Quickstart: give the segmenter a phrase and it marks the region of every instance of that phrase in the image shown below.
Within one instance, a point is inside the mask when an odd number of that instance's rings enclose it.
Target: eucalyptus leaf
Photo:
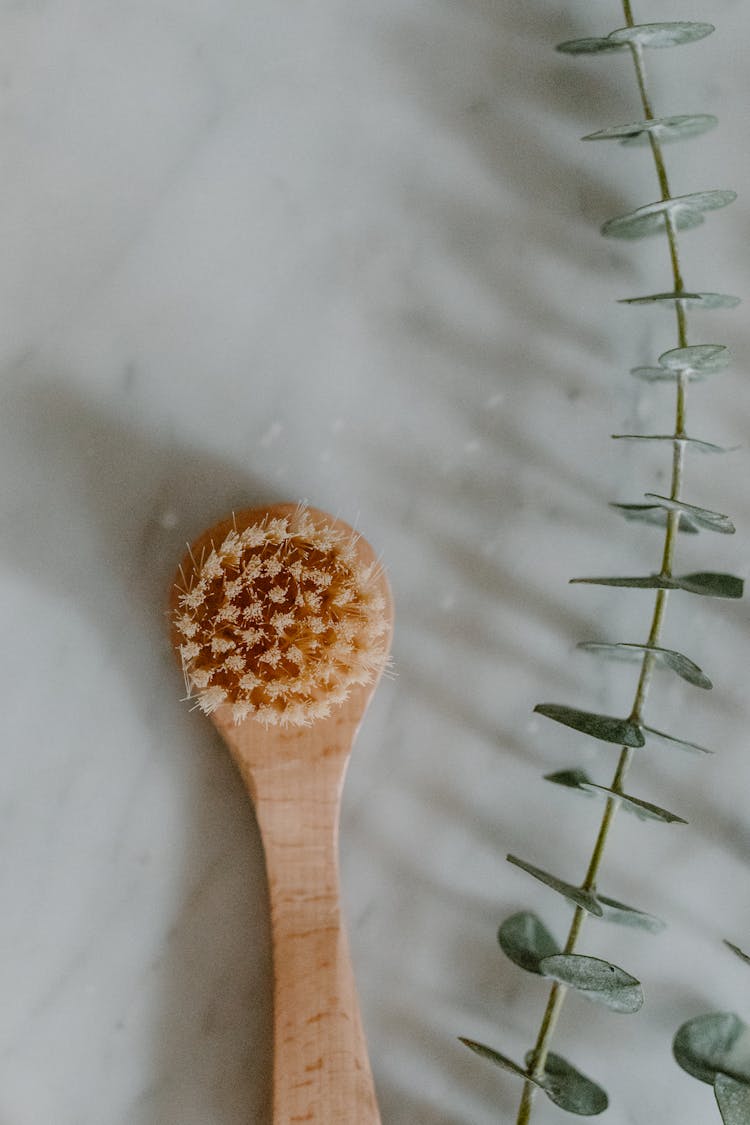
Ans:
[[[708,1084],[713,1084],[718,1072],[744,1082],[750,1082],[750,1028],[736,1015],[727,1011],[702,1015],[688,1021],[681,1026],[673,1040],[673,1053],[678,1064],[691,1075]]]
[[[660,362],[666,357],[661,357],[659,366],[646,366],[631,368],[631,375],[649,383],[666,382],[675,382],[684,377],[690,382],[699,382],[727,367],[730,359],[728,348],[721,348],[719,352],[724,353],[716,362],[694,367],[687,359],[679,366]],[[699,350],[699,346],[694,349],[674,349],[675,353],[682,353]]]
[[[679,652],[653,646],[649,651],[653,652],[657,661],[670,669],[681,678],[692,685],[709,691],[713,686],[711,681],[697,664]]]
[[[649,802],[595,783],[590,778],[584,770],[575,768],[544,775],[544,779],[577,791],[585,795],[616,799],[626,811],[633,813],[643,820],[653,820],[665,823],[688,823],[683,818]]]
[[[740,302],[740,298],[731,295],[708,292],[690,292],[682,290],[621,299],[617,302],[632,305],[661,304],[679,304],[685,307],[693,307],[708,310],[735,308]]]
[[[665,823],[688,823],[683,818],[651,803],[594,783],[589,781],[581,784],[586,791],[600,794],[609,798],[613,798],[621,802],[625,810],[633,812],[641,819],[647,819],[659,821]]]
[[[627,643],[580,642],[577,647],[587,651],[598,652],[618,658],[637,659],[651,653],[656,662],[669,668],[692,685],[707,689],[712,687],[711,682],[697,665],[687,657],[675,651],[655,646]]]
[[[597,917],[602,916],[603,911],[598,902],[596,895],[579,887],[574,886],[561,880],[547,872],[528,863],[510,854],[506,858],[510,862],[555,891],[580,908]]]
[[[623,516],[629,521],[640,522],[664,528],[667,522],[666,512],[660,504],[631,504],[612,502],[610,506],[620,511]],[[697,535],[700,529],[688,516],[684,515],[679,522],[679,532]]]
[[[714,29],[712,24],[680,21],[643,24],[621,28],[604,37],[576,39],[559,44],[556,49],[563,53],[574,55],[597,54],[609,52],[623,47],[662,48],[675,46],[698,40],[710,34]]]
[[[611,42],[630,44],[648,48],[665,48],[697,41],[711,34],[715,29],[711,23],[679,21],[642,24],[623,28],[613,32],[607,37]]]
[[[554,703],[542,703],[533,708],[536,712],[564,725],[603,741],[625,746],[642,747],[645,742],[640,728],[629,720],[589,712]]]
[[[731,189],[710,189],[697,192],[689,193],[674,197],[668,201],[671,208],[697,210],[701,212],[706,212],[721,209],[735,201],[738,193]]]
[[[686,517],[695,525],[701,528],[724,534],[734,534],[736,529],[730,518],[724,514],[688,504],[686,502],[649,492],[644,495],[648,498],[657,501],[659,506],[667,510],[679,511],[682,517]]]
[[[704,374],[716,372],[727,367],[731,358],[729,349],[723,345],[713,344],[705,344],[679,348],[671,349],[659,355],[659,362],[661,366],[678,373],[695,374]]]
[[[608,1098],[605,1091],[585,1076],[559,1055],[549,1051],[546,1059],[541,1085],[553,1103],[567,1112],[582,1116],[593,1116],[601,1113],[608,1108]],[[531,1052],[527,1057],[527,1066],[531,1066]]]
[[[602,920],[655,933],[661,932],[667,924],[656,916],[629,906],[609,897],[598,894],[597,899],[602,909]]]
[[[743,580],[731,574],[707,572],[698,572],[682,576],[676,580],[682,590],[701,595],[733,599],[740,599],[743,595],[744,584]]]
[[[533,912],[523,911],[511,916],[503,922],[498,931],[498,942],[506,956],[522,969],[538,974],[540,961],[559,952],[559,945],[538,917]]]
[[[665,229],[665,222],[669,219],[674,227],[679,230],[690,229],[703,223],[703,212],[723,208],[737,199],[736,192],[729,190],[709,190],[657,201],[640,207],[633,211],[605,222],[601,229],[603,236],[634,239],[661,232]]]
[[[744,952],[740,947],[729,941],[725,940],[724,944],[738,957],[747,964],[750,965],[750,954]]]
[[[661,575],[626,577],[611,577],[603,576],[574,578],[569,581],[573,584],[588,584],[639,589],[679,589],[699,595],[735,599],[743,597],[743,580],[729,574],[705,572],[700,572],[678,577],[668,577]]]
[[[622,577],[609,577],[603,576],[574,578],[569,580],[571,584],[588,584],[637,589],[677,589],[679,584],[673,579],[657,575]]]
[[[603,1004],[614,1011],[622,1013],[634,1013],[643,1006],[643,994],[639,981],[617,966],[601,959],[578,954],[556,954],[542,959],[539,966],[541,974],[578,991],[590,999]]]
[[[640,660],[645,652],[653,651],[652,646],[621,642],[607,642],[586,641],[577,643],[576,648],[585,651],[596,653],[627,661]]]
[[[675,382],[679,377],[677,373],[661,367],[645,366],[639,366],[631,369],[631,374],[635,377],[649,383],[664,382]]]
[[[585,793],[587,792],[583,787],[587,784],[591,784],[591,780],[586,771],[578,768],[571,768],[544,775],[544,779],[565,787],[578,790]]]
[[[699,452],[721,454],[734,451],[737,447],[725,447],[699,439],[687,436],[677,436],[673,434],[612,434],[612,439],[657,443],[680,444]]]
[[[747,1125],[750,1120],[750,1084],[738,1081],[734,1078],[718,1072],[714,1081],[714,1092],[724,1125]]]
[[[648,143],[650,133],[662,144],[682,139],[698,136],[716,126],[718,122],[715,116],[708,114],[666,116],[624,125],[606,128],[584,136],[582,140],[617,140],[624,144],[639,144]]]
[[[479,1056],[491,1062],[500,1068],[531,1082],[540,1089],[545,1089],[542,1083],[534,1079],[522,1067],[493,1049],[483,1044],[469,1038],[459,1037],[459,1041]]]
[[[598,54],[622,49],[624,45],[613,41],[607,37],[587,37],[563,42],[556,47],[557,52],[573,55]]]
[[[642,728],[646,734],[648,745],[655,744],[667,749],[678,748],[689,752],[707,755],[712,754],[713,751],[695,743],[678,738],[648,726],[644,724]]]
[[[681,231],[689,230],[701,225],[705,221],[700,211],[684,207],[670,207],[670,200],[662,203],[646,205],[634,211],[606,221],[600,228],[600,233],[605,237],[613,237],[630,240],[634,240],[663,232],[665,228],[665,217],[671,214],[674,227]]]

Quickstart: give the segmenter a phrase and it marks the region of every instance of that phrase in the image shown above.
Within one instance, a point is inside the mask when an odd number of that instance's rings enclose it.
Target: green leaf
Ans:
[[[724,447],[698,439],[686,436],[678,437],[672,434],[611,434],[612,438],[616,440],[624,440],[675,444],[679,443],[697,451],[705,453],[724,453],[733,451],[738,447]]]
[[[633,1013],[639,1010],[644,1002],[640,982],[622,969],[604,960],[579,954],[556,954],[541,961],[539,968],[543,975],[575,989],[588,998],[603,1004],[614,1011],[622,1013]]]
[[[750,1082],[750,1029],[735,1013],[719,1012],[699,1016],[684,1023],[677,1032],[673,1041],[673,1053],[678,1064],[691,1075],[708,1084],[713,1084],[718,1072],[744,1082]]]
[[[592,782],[585,770],[577,768],[571,768],[544,775],[544,779],[565,787],[578,790],[582,792],[586,792],[583,788],[584,785]]]
[[[631,370],[632,374],[649,382],[666,381],[673,381],[683,376],[690,381],[700,380],[727,367],[731,357],[728,349],[724,345],[709,344],[671,349],[659,356],[659,367],[638,367]]]
[[[728,348],[722,345],[712,344],[706,344],[668,350],[659,357],[659,362],[661,366],[677,373],[684,373],[688,375],[703,375],[716,372],[727,367],[731,358]]]
[[[643,206],[629,213],[609,220],[602,225],[601,232],[604,236],[635,239],[664,231],[667,216],[677,230],[686,230],[702,224],[704,212],[721,208],[736,200],[736,192],[728,190],[710,190],[657,201]]]
[[[719,1073],[714,1080],[714,1092],[724,1125],[747,1125],[750,1120],[750,1084],[738,1081],[728,1075]]]
[[[681,500],[677,500],[657,494],[648,492],[646,497],[657,501],[659,506],[668,511],[670,510],[679,511],[683,517],[687,517],[693,524],[703,529],[725,534],[734,534],[736,529],[730,518],[724,514],[688,504]],[[681,517],[680,523],[684,522]]]
[[[676,823],[687,824],[686,820],[662,808],[651,803],[594,783],[589,781],[581,784],[585,790],[601,794],[609,798],[613,798],[621,802],[626,811],[631,811],[643,819],[655,820],[666,823]]]
[[[509,959],[524,970],[539,974],[540,970],[539,965],[540,961],[559,952],[559,946],[539,918],[532,912],[525,911],[514,914],[504,921],[498,932],[498,941],[503,951]]]
[[[697,664],[679,652],[654,646],[649,650],[654,653],[657,662],[663,664],[674,672],[681,678],[692,685],[709,691],[713,686],[711,681]]]
[[[612,237],[633,240],[663,232],[665,228],[665,216],[671,213],[674,226],[681,231],[692,229],[702,224],[704,220],[700,212],[686,207],[680,208],[672,208],[669,200],[659,204],[655,203],[644,206],[633,211],[606,221],[600,228],[600,233],[605,237]]]
[[[619,29],[605,37],[576,39],[559,44],[556,49],[563,53],[574,55],[597,54],[608,52],[632,45],[647,48],[665,48],[696,41],[710,34],[714,29],[711,24],[681,21],[643,24]]]
[[[559,1055],[549,1052],[547,1056],[541,1084],[547,1095],[554,1104],[566,1111],[581,1116],[593,1116],[601,1113],[608,1107],[608,1098],[605,1091],[585,1076]],[[527,1057],[527,1066],[531,1065],[531,1052]]]
[[[707,572],[698,572],[682,576],[676,580],[681,589],[695,594],[732,599],[740,599],[743,595],[744,584],[743,580],[731,574]]]
[[[690,752],[708,755],[714,753],[711,750],[692,742],[683,740],[655,729],[644,724],[642,728],[647,737],[647,743],[651,744],[655,743],[665,749],[678,748]]]
[[[510,1059],[482,1043],[460,1036],[458,1040],[476,1054],[504,1070],[543,1090],[554,1104],[568,1112],[583,1116],[591,1116],[601,1113],[607,1108],[608,1098],[604,1091],[565,1060],[552,1052],[548,1053],[543,1074],[540,1079],[534,1078],[528,1070],[523,1068]],[[527,1058],[527,1068],[531,1065],[530,1054]]]
[[[653,135],[661,144],[697,136],[715,127],[718,123],[716,116],[706,114],[667,116],[625,125],[611,127],[586,135],[582,139],[586,141],[599,140],[617,140],[624,144],[648,144],[649,135]]]
[[[709,23],[677,21],[679,22],[663,22],[643,24],[623,28],[613,32],[607,37],[611,42],[636,45],[647,48],[665,48],[697,41],[711,34],[716,29]]]
[[[608,38],[595,38],[589,37],[564,42],[556,46],[557,52],[574,55],[597,54],[621,49],[624,45],[613,41]]]
[[[709,310],[735,308],[740,302],[740,298],[734,296],[709,292],[701,292],[673,291],[649,295],[620,299],[618,303],[633,305],[658,304],[679,304],[685,307],[694,307]]]
[[[500,1068],[531,1082],[540,1089],[545,1089],[541,1082],[531,1077],[522,1067],[493,1049],[483,1044],[469,1038],[459,1037],[459,1041],[479,1056],[491,1062]]]
[[[611,502],[610,506],[620,511],[625,518],[630,521],[640,522],[664,528],[667,522],[666,512],[662,506],[657,504],[630,504]],[[679,520],[679,532],[697,535],[699,529],[686,514]]]
[[[690,139],[699,136],[712,129],[718,124],[718,119],[712,114],[696,114],[694,115],[676,115],[654,119],[651,132],[661,145],[678,141]],[[625,138],[622,143],[629,146],[638,145],[644,145],[649,143],[649,135],[644,132],[638,135]]]
[[[639,726],[626,719],[622,719],[584,711],[554,703],[543,703],[536,706],[534,711],[555,721],[603,741],[625,746],[642,747],[645,741]]]
[[[702,213],[723,208],[737,200],[737,193],[731,189],[709,189],[698,192],[689,193],[671,198],[670,206],[679,209],[696,210]]]
[[[692,685],[707,689],[712,687],[711,682],[697,665],[687,657],[675,651],[655,646],[627,643],[580,642],[577,647],[587,651],[599,652],[619,658],[628,659],[639,659],[648,653],[652,653],[656,662],[666,666]]]
[[[527,863],[519,858],[509,854],[506,858],[512,864],[518,867],[587,912],[595,916],[602,916],[602,909],[598,903],[597,896],[590,892],[563,881],[539,868]]]
[[[708,572],[698,572],[689,575],[670,577],[659,575],[628,577],[611,577],[603,576],[574,578],[570,580],[571,584],[589,584],[638,589],[678,589],[700,595],[735,599],[743,597],[743,580],[728,574]]]
[[[741,948],[725,939],[724,943],[731,951],[745,963],[750,965],[750,955],[744,952]]]
[[[666,925],[662,920],[655,916],[624,904],[616,900],[599,894],[597,898],[602,908],[602,920],[617,924],[645,930],[652,933],[662,932]]]
[[[657,575],[625,577],[608,577],[604,576],[588,577],[582,577],[570,579],[570,584],[590,584],[617,587],[640,589],[678,589],[678,584],[674,579],[670,579]]]
[[[631,369],[630,373],[635,377],[649,383],[676,381],[679,377],[676,372],[671,372],[666,369],[661,367],[645,366],[640,366]]]
[[[596,796],[615,799],[622,804],[624,810],[632,813],[644,820],[655,820],[665,823],[688,823],[682,818],[649,802],[595,783],[590,778],[584,770],[575,768],[555,772],[544,776],[544,779],[579,792],[587,796]]]

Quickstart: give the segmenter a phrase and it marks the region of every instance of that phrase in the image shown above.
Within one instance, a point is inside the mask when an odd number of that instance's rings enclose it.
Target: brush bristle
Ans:
[[[353,685],[367,684],[382,667],[386,656],[385,602],[377,564],[364,565],[357,553],[356,538],[326,524],[316,523],[303,508],[292,515],[267,520],[238,532],[233,530],[194,568],[189,587],[180,592],[174,621],[189,694],[206,714],[228,705],[235,723],[251,716],[266,724],[305,724],[328,715],[332,706],[346,700]]]

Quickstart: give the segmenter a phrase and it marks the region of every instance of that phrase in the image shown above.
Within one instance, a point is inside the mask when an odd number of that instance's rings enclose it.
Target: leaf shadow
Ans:
[[[160,996],[154,1007],[151,1077],[137,1105],[141,1120],[170,1125],[192,1119],[190,1105],[210,1106],[210,1120],[226,1125],[269,1120],[271,1033],[270,942],[262,850],[249,800],[212,726],[189,715],[178,702],[184,688],[167,636],[166,606],[169,587],[186,542],[230,511],[279,500],[274,487],[250,466],[239,465],[204,452],[157,428],[146,429],[124,409],[115,416],[55,373],[41,374],[26,360],[11,374],[2,391],[5,437],[0,458],[16,489],[10,517],[12,532],[2,536],[2,564],[59,599],[72,603],[101,636],[103,649],[119,636],[121,643],[112,650],[124,688],[144,715],[144,728],[183,803],[182,882],[174,915],[157,961]],[[22,476],[12,471],[16,461],[34,467]],[[103,730],[101,753],[110,752]]]
[[[466,0],[459,5],[467,31],[459,43],[450,21],[425,29],[418,17],[407,15],[388,30],[395,80],[426,119],[428,136],[439,135],[446,151],[465,156],[479,186],[456,187],[455,177],[437,175],[427,191],[404,184],[403,205],[447,276],[460,279],[480,310],[475,317],[454,301],[454,290],[411,264],[382,305],[383,325],[421,358],[409,376],[414,403],[427,403],[426,424],[438,412],[480,439],[476,469],[450,472],[416,427],[411,441],[394,437],[384,458],[382,445],[363,452],[391,476],[394,495],[411,483],[403,519],[432,545],[446,582],[466,603],[475,590],[491,605],[520,611],[548,632],[578,640],[598,633],[597,613],[565,609],[565,574],[557,596],[535,586],[529,573],[518,572],[511,534],[489,556],[482,548],[487,529],[513,529],[520,512],[534,504],[550,523],[574,518],[583,535],[606,526],[607,479],[600,473],[587,473],[556,430],[540,428],[540,416],[526,405],[534,395],[545,398],[548,416],[565,394],[572,400],[581,381],[580,356],[602,368],[612,365],[615,348],[609,327],[595,323],[591,310],[575,299],[575,277],[594,279],[602,261],[634,280],[641,267],[600,242],[596,227],[601,220],[629,209],[630,200],[587,165],[574,138],[604,124],[633,119],[616,66],[593,66],[554,56],[553,43],[592,32],[584,17],[537,3],[519,5]],[[498,635],[495,618],[478,611],[441,617],[428,602],[436,583],[430,575],[399,612],[408,629],[486,660],[519,664],[538,682],[555,672],[553,661],[510,631]],[[422,661],[416,673],[409,667],[407,688],[456,729],[471,729],[480,739],[536,766],[534,750],[524,752],[524,732],[498,722],[496,715],[462,701],[461,677],[443,675],[437,662]],[[448,824],[460,819],[471,842],[499,840],[498,828],[446,788],[450,782],[441,776],[424,784],[424,800],[439,809]],[[500,893],[496,907],[435,878],[430,890],[458,910],[486,910],[490,951],[497,918],[505,913]],[[515,1093],[496,1081],[476,1108],[509,1117],[516,1106]],[[458,949],[462,985],[470,994],[482,987],[482,958],[473,960]],[[471,1105],[472,1078],[447,1057],[442,1068]],[[478,49],[471,57],[477,80],[451,63],[469,43]],[[564,491],[565,513],[551,510],[550,484]],[[559,267],[554,278],[569,278],[563,300],[560,281],[545,278],[547,266]],[[490,417],[492,401],[502,396],[508,411]],[[494,324],[488,312],[495,302],[503,309]],[[524,485],[532,472],[537,483],[535,496]],[[591,120],[607,106],[612,121]],[[513,255],[513,285],[503,254]],[[403,368],[386,377],[404,379]]]
[[[559,263],[593,275],[602,258],[634,277],[640,269],[632,258],[601,242],[596,226],[604,219],[629,208],[626,193],[612,187],[583,160],[577,137],[592,130],[592,107],[606,106],[613,116],[633,114],[621,77],[628,59],[572,60],[554,53],[554,43],[591,30],[569,12],[551,11],[542,4],[490,5],[484,0],[463,0],[462,44],[455,42],[455,28],[447,24],[427,39],[421,21],[407,17],[390,28],[389,54],[394,60],[394,76],[436,133],[471,163],[476,182],[496,186],[480,200],[474,190],[457,191],[450,177],[437,177],[428,192],[404,189],[404,204],[418,229],[426,229],[432,248],[458,276],[467,279],[485,307],[500,301],[503,311],[496,330],[477,331],[434,286],[418,288],[413,277],[388,315],[393,324],[401,323],[406,336],[420,338],[432,351],[470,373],[492,368],[528,383],[550,384],[575,372],[560,343],[573,343],[588,355],[606,360],[612,353],[611,331],[594,323],[590,310],[561,299],[560,286],[546,283],[545,263]],[[508,285],[507,255],[513,255],[513,286]],[[472,71],[461,70],[461,47]]]

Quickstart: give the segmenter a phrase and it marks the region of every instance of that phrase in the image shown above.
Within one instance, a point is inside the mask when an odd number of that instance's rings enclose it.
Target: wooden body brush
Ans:
[[[271,909],[274,974],[274,1045],[273,1118],[275,1125],[380,1125],[340,905],[337,847],[339,812],[344,776],[355,735],[387,659],[392,629],[392,604],[387,581],[369,545],[346,525],[321,512],[292,505],[245,511],[209,530],[192,545],[171,595],[172,638],[183,668],[189,695],[210,716],[230,750],[253,801],[264,847]]]

